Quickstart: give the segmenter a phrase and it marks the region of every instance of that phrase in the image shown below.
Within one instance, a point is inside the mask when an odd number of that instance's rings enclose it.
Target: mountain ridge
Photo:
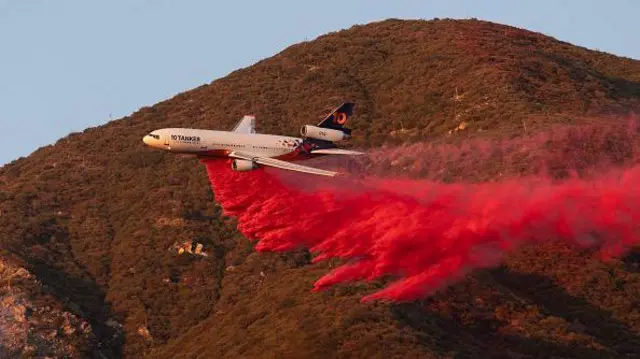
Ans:
[[[359,305],[358,297],[378,284],[359,284],[311,294],[312,282],[334,264],[310,264],[310,254],[304,251],[283,254],[255,253],[250,242],[237,232],[233,222],[223,218],[209,186],[205,170],[199,162],[143,148],[142,135],[156,128],[173,126],[229,129],[244,113],[256,114],[258,132],[296,134],[301,124],[314,123],[345,98],[357,102],[352,125],[355,139],[347,147],[365,148],[424,141],[463,141],[467,138],[520,135],[539,131],[554,123],[579,124],[593,117],[615,117],[640,108],[640,62],[573,46],[537,33],[483,21],[469,20],[408,21],[391,19],[318,36],[314,41],[291,45],[274,56],[138,111],[121,119],[72,134],[0,168],[0,253],[28,270],[40,280],[62,308],[89,322],[96,337],[79,346],[94,356],[123,357],[193,357],[198,353],[216,357],[271,357],[273,352],[285,357],[325,357],[324,350],[335,347],[329,356],[442,357],[519,353],[526,357],[536,356],[536,344],[557,355],[595,357],[637,352],[626,344],[636,342],[640,324],[628,314],[617,320],[606,316],[607,311],[633,311],[631,295],[640,279],[623,261],[605,265],[554,243],[511,257],[503,268],[474,275],[424,303]],[[582,277],[595,276],[599,288],[622,304],[598,300],[589,289],[568,287],[566,267],[576,268],[578,262],[588,269]],[[567,299],[568,308],[555,307],[517,281],[538,284],[557,298]],[[177,254],[172,245],[190,240],[203,244],[208,257]],[[627,284],[622,293],[614,292],[615,282],[623,277]],[[605,322],[611,333],[601,333],[598,318]],[[555,263],[556,252],[567,255]],[[611,334],[627,341],[619,344]],[[536,265],[530,257],[549,267]],[[531,272],[522,263],[538,269]],[[116,329],[106,323],[118,322]]]

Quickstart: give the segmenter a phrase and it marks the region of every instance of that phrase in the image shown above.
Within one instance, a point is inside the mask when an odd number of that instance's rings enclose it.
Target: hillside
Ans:
[[[144,148],[141,136],[160,127],[231,128],[244,113],[255,113],[259,132],[297,135],[301,124],[314,123],[345,98],[358,103],[351,124],[355,138],[349,146],[371,148],[386,144],[532,134],[554,123],[575,124],[640,109],[640,62],[582,48],[537,33],[477,20],[404,21],[391,19],[325,35],[313,41],[297,44],[256,64],[115,121],[68,136],[0,169],[0,255],[8,268],[24,268],[31,278],[5,285],[5,271],[0,271],[0,301],[21,325],[12,329],[20,332],[32,348],[27,351],[14,343],[0,342],[0,353],[55,354],[68,343],[70,355],[100,357],[212,358],[333,357],[537,357],[542,350],[550,356],[590,358],[640,356],[640,291],[639,254],[609,264],[553,243],[530,248],[509,257],[502,267],[476,273],[421,303],[360,305],[359,298],[379,284],[357,284],[312,294],[313,282],[329,270],[332,263],[310,264],[310,253],[255,253],[250,242],[237,232],[232,221],[222,218],[210,188],[205,168],[197,161]],[[180,254],[172,246],[189,240],[203,244],[207,256]],[[74,325],[86,320],[90,328],[64,335],[64,323],[54,318],[65,318]],[[46,327],[36,315],[43,307],[56,313]],[[31,307],[13,312],[17,299]]]

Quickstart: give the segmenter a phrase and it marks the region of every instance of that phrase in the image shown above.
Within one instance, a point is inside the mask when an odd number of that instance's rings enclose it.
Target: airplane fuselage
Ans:
[[[147,146],[178,154],[194,155],[200,158],[220,157],[232,158],[231,165],[233,170],[241,172],[251,171],[263,166],[293,171],[333,177],[339,174],[338,172],[297,164],[291,162],[319,156],[334,155],[360,155],[364,153],[338,148],[335,143],[351,138],[351,129],[344,127],[352,111],[355,103],[345,102],[329,113],[317,126],[305,125],[301,127],[300,132],[303,138],[288,136],[257,133],[255,115],[245,115],[239,120],[231,131],[210,130],[187,128],[165,128],[152,131],[143,137],[143,141]]]
[[[225,131],[208,130],[185,128],[165,128],[156,130],[145,136],[143,140],[148,146],[168,151],[173,153],[190,154],[206,157],[226,157],[231,151],[238,151],[262,157],[285,158],[292,160],[298,157],[309,157],[303,145],[305,141],[301,138],[277,135],[252,133],[240,133]]]

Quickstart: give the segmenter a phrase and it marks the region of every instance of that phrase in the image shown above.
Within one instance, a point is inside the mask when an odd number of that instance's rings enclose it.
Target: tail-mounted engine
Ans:
[[[306,138],[333,142],[337,142],[347,140],[352,136],[344,131],[339,129],[323,128],[310,125],[306,125],[301,128],[301,135]]]

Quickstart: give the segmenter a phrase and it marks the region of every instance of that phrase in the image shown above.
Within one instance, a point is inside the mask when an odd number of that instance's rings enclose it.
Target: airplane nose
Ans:
[[[150,140],[148,136],[144,136],[143,138],[143,142],[147,145],[150,145]]]

